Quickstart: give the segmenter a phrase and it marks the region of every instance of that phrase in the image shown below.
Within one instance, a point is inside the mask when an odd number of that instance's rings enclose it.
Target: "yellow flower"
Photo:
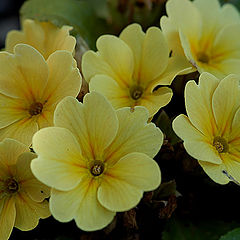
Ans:
[[[226,77],[219,82],[219,79],[208,73],[202,73],[199,80],[199,86],[194,81],[190,81],[186,84],[185,93],[185,101],[188,117],[182,114],[175,119],[173,123],[173,128],[177,135],[184,140],[184,146],[187,152],[193,157],[197,159],[204,170],[214,181],[221,184],[225,184],[229,182],[227,175],[240,183],[240,93],[239,78],[235,75],[230,75]]]
[[[84,97],[83,104],[71,97],[67,97],[59,103],[55,111],[54,122],[55,127],[51,127],[40,130],[33,136],[33,147],[39,157],[33,160],[31,166],[34,175],[41,181],[52,187],[50,202],[50,211],[57,220],[65,222],[75,219],[77,226],[83,230],[90,231],[101,229],[111,222],[116,212],[129,210],[137,205],[143,195],[143,191],[151,191],[158,187],[161,179],[160,170],[157,163],[152,158],[158,153],[163,141],[163,133],[152,123],[148,123],[148,111],[143,107],[137,107],[133,113],[128,107],[115,111],[109,102],[99,93],[92,92]]]
[[[223,78],[231,73],[240,74],[240,44],[239,40],[240,36],[240,15],[233,5],[226,4],[221,7],[218,0],[196,0],[192,2],[188,0],[169,0],[166,5],[168,17],[164,16],[161,19],[160,23],[164,33],[168,40],[170,47],[173,51],[173,55],[186,55],[185,61],[189,61],[195,69],[201,73],[204,72],[209,72],[219,78]]]
[[[30,168],[30,163],[36,156],[36,154],[30,153],[27,146],[13,139],[6,139],[0,143],[0,240],[6,240],[10,237],[13,227],[15,227],[23,231],[31,230],[36,227],[40,218],[46,218],[50,216],[49,206],[47,200],[44,199],[49,196],[49,188],[38,181],[33,175]]]
[[[57,103],[66,96],[72,96],[76,97],[79,91],[81,82],[81,78],[75,62],[70,52],[66,51],[57,51],[50,55],[46,62],[40,53],[31,46],[23,44],[17,44],[14,50],[14,55],[4,51],[0,53],[0,139],[7,137],[16,139],[28,145],[30,144],[33,134],[39,129],[53,124],[53,114]]]
[[[59,28],[49,22],[40,22],[28,19],[23,21],[23,31],[12,30],[7,34],[5,48],[7,52],[14,53],[14,46],[17,44],[22,43],[30,45],[39,51],[43,56],[46,59],[54,52],[58,50],[66,50],[72,52],[74,51],[76,40],[74,37],[69,35],[69,31],[73,28],[69,26],[63,26]]]
[[[160,29],[156,27],[152,27],[147,30],[146,34],[142,31],[141,26],[137,24],[132,24],[125,28],[121,33],[119,38],[111,35],[101,36],[96,42],[98,52],[89,51],[84,54],[82,64],[82,71],[85,78],[89,82],[89,87],[90,91],[98,91],[108,98],[112,104],[117,109],[123,107],[145,106],[149,111],[151,117],[162,107],[169,103],[172,96],[172,92],[170,88],[157,86],[164,85],[170,85],[176,75],[186,68],[184,64],[183,57],[175,57],[169,58],[169,51],[167,43]]]

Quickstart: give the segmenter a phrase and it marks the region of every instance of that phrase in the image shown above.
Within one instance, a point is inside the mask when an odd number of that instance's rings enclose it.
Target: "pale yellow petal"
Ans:
[[[27,109],[29,106],[24,99],[18,98],[9,97],[5,95],[1,94],[0,95],[0,117],[1,119],[0,124],[0,128],[2,128],[6,127],[11,124],[20,120],[24,118],[28,118],[30,115]]]
[[[208,138],[212,137],[216,131],[216,125],[213,114],[212,105],[212,97],[217,86],[218,86],[219,80],[211,74],[207,73],[202,73],[199,79],[199,85],[196,84],[194,80],[187,82],[185,89],[185,99],[186,109],[189,118],[192,124]]]
[[[57,27],[50,22],[40,22],[28,19],[23,21],[23,31],[11,31],[7,34],[6,43],[6,51],[12,52],[15,45],[19,43],[24,43],[32,46],[38,50],[44,57],[46,59],[50,55],[57,50],[66,50],[72,53],[74,49],[76,43],[76,39],[72,36],[69,35],[69,31],[73,28],[69,26],[63,26],[60,28]]]
[[[213,70],[210,70],[212,73],[213,74],[219,78],[222,79],[230,74],[235,74],[240,75],[240,68],[239,70],[240,59],[230,59],[226,58],[226,60],[224,60],[215,65],[215,70],[213,65],[212,69],[213,67]],[[240,58],[240,54],[238,54],[239,56]]]
[[[118,120],[115,111],[109,102],[100,94],[96,92],[92,92],[84,96],[83,104],[78,102],[76,99],[69,97],[66,98],[58,104],[55,113],[54,121],[56,126],[64,127],[70,130],[75,136],[80,144],[83,154],[90,159],[98,159],[102,156],[104,149],[108,147],[115,137],[118,129]]]
[[[240,21],[240,15],[236,7],[232,4],[227,4],[227,3],[223,5],[221,9],[221,16],[220,21],[224,24],[226,25],[236,23]]]
[[[145,36],[144,31],[143,33],[142,28],[139,24],[133,23],[135,24],[128,25],[121,33],[119,37],[130,47],[133,53],[134,61],[134,72],[133,77],[134,79],[138,79],[139,77],[141,61],[143,45]]]
[[[3,240],[8,240],[10,236],[13,229],[15,220],[16,214],[15,204],[13,198],[6,198],[4,199],[0,199],[0,239]]]
[[[119,109],[118,108],[131,106],[132,102],[131,98],[130,100],[129,89],[127,88],[123,88],[120,86],[118,84],[115,80],[110,77],[106,75],[95,75],[91,80],[89,84],[89,88],[90,92],[92,91],[96,91],[104,95],[111,103],[115,109]]]
[[[1,162],[5,164],[6,166],[15,165],[17,162],[18,157],[22,154],[22,153],[30,151],[27,145],[23,144],[20,142],[13,139],[6,138],[1,142],[0,143],[0,150]]]
[[[110,211],[103,207],[99,202],[97,198],[97,194],[98,188],[99,183],[96,181],[92,179],[85,179],[81,184],[79,188],[79,195],[80,203],[78,209],[75,213],[74,219],[75,219],[77,226],[81,229],[85,231],[93,231],[101,229],[107,226],[113,219],[115,215],[115,211]]]
[[[101,183],[98,190],[98,199],[102,206],[106,208],[110,211],[119,212],[123,211],[127,211],[136,206],[140,201],[143,195],[143,191],[137,187],[127,182],[127,181],[123,180],[111,175],[110,171],[109,174],[107,172],[105,177]]]
[[[167,42],[163,34],[159,28],[155,27],[152,27],[147,30],[144,40],[142,48],[142,54],[141,59],[139,76],[139,80],[143,85],[148,83],[163,73],[166,68],[168,63],[169,53]]]
[[[18,160],[16,166],[16,174],[18,181],[18,182],[21,186],[21,189],[23,189],[33,201],[40,202],[42,202],[45,198],[49,197],[50,191],[49,187],[38,181],[34,176],[30,168],[30,164],[32,160],[32,159],[36,158],[36,154],[34,154],[30,152],[26,152],[21,154],[18,158]]]
[[[53,123],[54,110],[56,105],[54,103],[52,106],[48,106],[47,109],[44,107],[43,106],[43,110],[41,114],[39,116],[38,114],[37,121],[36,119],[38,125],[38,129],[42,129],[42,128],[51,126],[55,125]]]
[[[149,112],[149,116],[151,117],[159,111],[159,109],[167,105],[170,101],[172,97],[173,93],[171,89],[166,87],[161,87],[151,93],[147,93],[143,96],[139,105],[143,106],[147,108]]]
[[[197,40],[199,38],[201,31],[201,18],[200,14],[198,10],[191,1],[187,0],[171,0],[167,2],[166,6],[166,10],[168,15],[172,20],[175,24],[177,24],[178,29],[181,29],[184,33],[186,35],[193,40]]]
[[[73,134],[69,130],[62,128],[54,127],[42,129],[35,134],[33,138],[33,147],[34,151],[38,154],[38,158],[33,160],[31,163],[31,168],[34,175],[42,182],[47,185],[55,188],[59,190],[68,190],[72,189],[80,182],[86,171],[86,164],[81,154],[81,150],[79,145]]]
[[[67,51],[57,51],[52,54],[48,58],[47,62],[49,69],[49,77],[48,81],[43,97],[44,101],[46,102],[45,105],[46,108],[50,107],[54,104],[56,104],[62,99],[67,96],[71,96],[76,97],[80,91],[81,83],[81,76],[77,67],[76,62],[73,57],[71,53]]]
[[[135,107],[134,111],[131,111],[130,108],[123,108],[118,110],[117,113],[119,124],[119,128],[116,137],[110,146],[106,149],[105,154],[105,158],[108,164],[112,164],[116,162],[121,158],[129,153],[134,152],[139,152],[144,153],[151,157],[153,157],[157,154],[160,149],[163,142],[163,135],[159,128],[158,128],[152,123],[147,123],[149,116],[147,110],[143,107]]]
[[[145,154],[141,153],[130,153],[125,156],[118,161],[113,167],[106,172],[106,175],[110,175],[115,178],[125,182],[138,188],[144,191],[151,191],[155,189],[160,185],[161,179],[161,173],[158,164],[151,158]]]
[[[217,183],[222,184],[227,184],[229,181],[228,177],[222,172],[225,170],[226,170],[224,164],[215,164],[203,161],[199,161],[199,163],[203,169],[210,178]]]
[[[14,49],[14,55],[4,52],[0,52],[0,92],[6,95],[14,97],[19,97],[31,102],[31,104],[33,100],[38,101],[41,97],[47,83],[48,75],[48,68],[46,63],[43,57],[37,50],[30,46],[25,44],[17,44]]]
[[[182,114],[173,120],[173,128],[175,132],[184,142],[184,146],[189,155],[190,155],[198,160],[200,160],[216,164],[220,164],[223,162],[222,161],[216,149],[214,148],[213,143],[213,139],[209,139],[204,136],[200,131],[196,129],[185,115]]]
[[[4,128],[0,129],[0,140],[2,140],[5,138],[12,138],[17,140],[27,145],[28,146],[30,146],[32,142],[32,138],[35,132],[37,132],[38,128],[36,121],[36,118],[26,118],[21,120],[20,120]]]
[[[230,131],[232,121],[236,112],[240,105],[240,94],[239,79],[237,76],[233,75],[229,75],[220,82],[213,95],[212,103],[213,105],[213,111],[216,121],[218,128],[218,132],[219,136],[221,136],[225,134],[228,134],[229,129]]]
[[[47,201],[41,202],[36,202],[34,201],[25,194],[20,194],[20,193],[15,197],[16,211],[16,216],[15,227],[23,231],[26,231],[34,229],[38,224],[40,218],[46,218],[50,216],[49,206]]]
[[[85,80],[89,83],[91,78],[98,74],[108,75],[109,76],[114,79],[117,79],[117,77],[116,73],[113,72],[113,70],[109,64],[103,60],[99,54],[99,52],[95,53],[94,51],[90,50],[85,53],[84,54],[82,58],[82,72]]]
[[[232,122],[231,131],[229,135],[229,139],[230,137],[229,141],[236,140],[234,139],[239,139],[240,137],[240,123],[239,125],[240,121],[240,106],[239,108],[236,112]]]
[[[99,37],[96,44],[99,51],[99,53],[102,59],[109,64],[114,72],[117,76],[117,79],[115,79],[120,85],[124,85],[128,86],[129,83],[131,83],[134,69],[134,59],[133,54],[129,46],[122,40],[112,35],[104,35],[100,37]]]

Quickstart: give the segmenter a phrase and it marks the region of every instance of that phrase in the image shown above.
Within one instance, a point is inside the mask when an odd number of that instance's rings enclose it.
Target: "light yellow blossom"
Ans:
[[[39,51],[43,56],[46,59],[54,52],[58,50],[66,50],[72,52],[74,51],[76,40],[74,37],[69,35],[69,31],[73,28],[69,26],[63,26],[59,28],[50,22],[41,22],[34,20],[27,19],[23,21],[23,31],[12,30],[7,34],[5,46],[5,50],[11,53],[15,52],[14,51],[14,46],[17,44],[22,43],[30,45]]]
[[[85,78],[89,83],[89,87],[90,91],[98,91],[108,98],[112,104],[117,109],[123,107],[132,107],[140,105],[146,107],[149,111],[151,117],[162,107],[169,103],[172,96],[172,92],[170,88],[166,87],[158,87],[162,85],[170,85],[175,76],[186,68],[183,56],[169,58],[169,49],[166,41],[160,29],[156,27],[149,28],[146,33],[143,32],[140,25],[136,24],[132,24],[125,28],[121,33],[119,38],[111,35],[105,35],[100,37],[96,42],[98,52],[89,51],[84,54],[82,64],[82,71]]]
[[[5,240],[9,239],[11,233],[14,227],[15,227],[23,231],[27,231],[36,227],[40,218],[46,218],[50,216],[49,206],[47,201],[45,198],[49,197],[49,188],[38,181],[33,175],[30,168],[30,163],[36,156],[36,154],[30,153],[27,146],[13,139],[6,139],[0,143],[0,239]]]
[[[88,231],[100,229],[109,224],[117,211],[126,211],[134,207],[139,203],[144,191],[151,191],[158,187],[161,179],[160,170],[157,163],[152,158],[158,153],[163,141],[163,133],[152,123],[148,123],[148,111],[143,107],[137,107],[133,113],[128,107],[115,111],[109,102],[100,93],[92,92],[84,97],[83,104],[71,97],[67,97],[58,104],[55,112],[54,123],[55,127],[44,128],[36,133],[33,138],[33,147],[39,157],[33,160],[31,166],[34,175],[41,181],[52,187],[50,202],[50,210],[55,218],[61,222],[65,222],[75,219],[77,226],[82,229]]]
[[[191,63],[192,67],[201,72],[209,72],[219,78],[223,78],[231,73],[240,74],[240,40],[240,15],[233,5],[229,4],[225,4],[221,7],[218,0],[195,0],[192,2],[189,0],[169,0],[166,5],[168,17],[164,16],[161,19],[160,23],[164,33],[168,40],[170,47],[173,51],[173,56],[177,55],[181,56],[186,55],[185,61]]]
[[[240,93],[239,78],[235,75],[230,75],[226,77],[219,82],[219,79],[208,73],[202,73],[199,80],[199,86],[194,81],[190,81],[186,84],[185,93],[185,99],[186,109],[188,116],[181,115],[176,118],[173,123],[173,128],[177,135],[184,140],[184,146],[187,152],[192,156],[197,159],[204,170],[214,181],[221,184],[225,184],[229,182],[229,177],[234,179],[240,183]]]
[[[70,52],[66,51],[57,51],[50,55],[46,62],[40,53],[31,46],[24,44],[20,44],[16,45],[13,55],[7,52],[1,52],[0,57],[0,139],[7,137],[16,139],[26,144],[30,145],[33,134],[39,129],[53,124],[53,114],[57,103],[66,96],[72,96],[76,97],[79,91],[81,82],[81,78],[75,62]]]

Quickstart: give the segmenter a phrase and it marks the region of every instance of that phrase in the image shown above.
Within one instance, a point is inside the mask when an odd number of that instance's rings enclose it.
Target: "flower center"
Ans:
[[[197,55],[197,60],[200,62],[204,63],[208,63],[210,59],[208,55],[207,54],[203,52],[199,52]]]
[[[132,86],[130,89],[130,95],[132,99],[137,100],[140,98],[141,98],[141,97],[143,93],[143,88],[139,86],[135,85],[137,86]]]
[[[32,104],[29,109],[29,112],[31,116],[37,115],[41,113],[43,108],[43,104],[39,102],[36,102]]]
[[[228,148],[229,149],[227,141],[223,138],[219,136],[218,136],[214,138],[213,145],[219,153],[223,153],[228,152]]]
[[[12,194],[18,191],[19,190],[19,186],[16,180],[12,178],[10,178],[6,180],[5,183],[6,191],[10,194]]]
[[[90,171],[93,176],[98,176],[102,174],[104,170],[104,163],[102,161],[98,160],[94,160],[90,167]]]

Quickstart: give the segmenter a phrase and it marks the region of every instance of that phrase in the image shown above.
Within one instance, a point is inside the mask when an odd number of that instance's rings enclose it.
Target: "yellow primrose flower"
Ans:
[[[185,101],[188,117],[182,114],[177,117],[173,122],[173,128],[177,135],[184,140],[184,146],[187,152],[193,157],[197,159],[204,170],[214,181],[220,184],[225,184],[229,182],[229,178],[240,182],[240,93],[239,78],[235,75],[230,75],[226,77],[219,82],[219,79],[208,73],[201,73],[198,86],[194,81],[190,81],[186,84],[185,93]]]
[[[108,35],[101,36],[96,42],[98,52],[88,51],[83,55],[82,66],[83,75],[88,83],[90,91],[98,91],[108,98],[112,104],[117,109],[123,107],[145,106],[149,111],[151,117],[162,107],[169,103],[172,96],[172,92],[170,88],[166,87],[158,87],[161,85],[170,85],[175,76],[186,68],[183,57],[173,57],[169,58],[169,51],[167,43],[160,29],[156,27],[152,27],[147,30],[146,34],[142,31],[141,26],[137,24],[132,24],[125,28],[122,32],[119,37]]]
[[[240,36],[240,15],[233,5],[227,4],[221,6],[218,0],[196,0],[192,1],[188,0],[169,0],[166,5],[166,10],[169,17],[163,16],[160,21],[161,27],[168,40],[170,47],[173,51],[173,55],[186,55],[185,63],[187,60],[192,64],[193,68],[201,73],[204,72],[209,72],[219,78],[223,78],[231,73],[240,74],[240,44],[239,40]]]
[[[163,141],[163,133],[152,123],[148,123],[148,111],[143,107],[138,107],[133,111],[126,107],[115,111],[110,103],[100,93],[92,92],[84,97],[83,104],[72,97],[67,97],[59,103],[55,111],[54,120],[54,126],[40,130],[33,136],[33,147],[39,157],[33,160],[31,166],[34,175],[41,181],[52,187],[50,202],[50,211],[57,220],[65,222],[75,219],[77,226],[83,230],[90,231],[101,229],[110,223],[118,211],[126,211],[134,207],[139,203],[144,191],[151,191],[159,186],[161,179],[160,170],[157,163],[152,158],[158,153]]]
[[[33,175],[30,168],[30,163],[37,155],[29,152],[29,148],[25,145],[13,139],[6,139],[0,143],[0,239],[5,240],[9,239],[11,233],[14,227],[15,227],[23,231],[31,230],[36,227],[40,218],[46,218],[50,216],[48,201],[44,199],[49,197],[49,188],[38,181]]]
[[[27,19],[23,21],[23,31],[12,30],[7,34],[5,46],[5,50],[11,53],[15,52],[14,51],[14,46],[17,44],[22,43],[30,45],[39,51],[43,56],[46,59],[54,52],[58,50],[66,50],[72,52],[74,51],[76,40],[74,37],[69,35],[69,31],[73,28],[69,26],[63,26],[59,28],[50,22],[41,22],[34,20]]]
[[[76,97],[80,89],[81,79],[76,63],[69,51],[57,51],[50,55],[46,62],[40,53],[31,46],[24,44],[18,44],[14,49],[14,55],[7,52],[0,52],[0,135],[0,139],[7,137],[16,139],[28,145],[30,144],[33,134],[39,129],[53,124],[53,114],[57,103],[66,96],[72,96]]]

